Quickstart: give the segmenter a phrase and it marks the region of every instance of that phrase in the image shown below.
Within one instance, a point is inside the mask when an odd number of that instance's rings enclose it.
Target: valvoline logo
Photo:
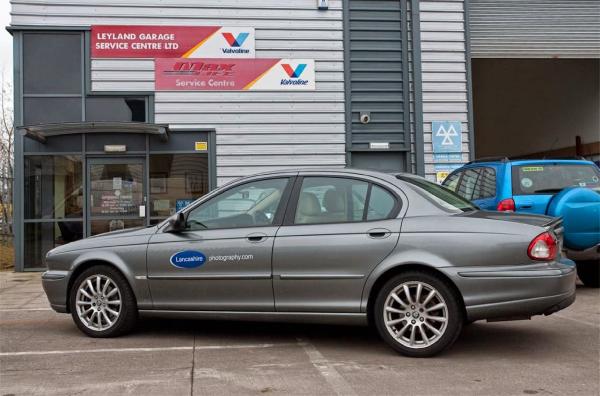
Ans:
[[[291,78],[299,78],[304,71],[307,65],[308,64],[298,64],[295,69],[289,64],[282,64],[283,69],[286,71],[287,75]]]
[[[301,79],[300,77],[306,68],[308,64],[298,64],[295,68],[288,64],[280,64],[286,73],[291,79],[285,79],[285,78],[281,80],[281,85],[308,85],[308,80]]]
[[[222,33],[223,36],[231,47],[241,47],[250,34],[246,32],[242,32],[237,35],[237,37],[236,37],[231,33]]]
[[[229,54],[234,53],[241,53],[245,54],[250,53],[248,49],[241,48],[248,37],[251,33],[245,32],[238,33],[236,37],[231,33],[225,31],[222,35],[228,43],[230,48],[222,48],[223,53]]]
[[[178,268],[182,268],[187,269],[199,267],[206,262],[206,256],[202,252],[196,251],[189,250],[185,251],[178,252],[172,255],[170,259],[170,263],[174,266]]]

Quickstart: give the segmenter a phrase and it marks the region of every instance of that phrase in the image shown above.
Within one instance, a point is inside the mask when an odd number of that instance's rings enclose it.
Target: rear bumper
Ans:
[[[468,321],[485,319],[496,320],[525,319],[535,315],[548,315],[565,308],[572,304],[575,299],[575,288],[576,274],[575,267],[569,259],[562,262],[556,262],[527,265],[516,267],[485,267],[457,268],[452,271],[452,277],[463,296]]]
[[[51,306],[56,311],[62,313],[68,313],[67,304],[67,295],[68,285],[71,273],[68,271],[47,271],[42,274],[42,285]]]
[[[569,259],[576,261],[585,261],[600,260],[600,244],[581,251],[566,249],[566,254]]]

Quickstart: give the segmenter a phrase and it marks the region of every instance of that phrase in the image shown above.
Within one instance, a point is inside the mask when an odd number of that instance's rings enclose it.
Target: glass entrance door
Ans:
[[[140,158],[95,158],[88,160],[87,170],[88,176],[88,194],[89,200],[88,209],[87,236],[96,235],[101,233],[146,225],[146,195],[144,182],[145,169],[144,160]]]

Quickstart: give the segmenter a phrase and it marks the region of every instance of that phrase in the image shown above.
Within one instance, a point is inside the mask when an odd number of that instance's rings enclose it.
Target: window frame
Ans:
[[[242,229],[268,227],[278,227],[282,225],[285,212],[289,202],[293,187],[295,186],[296,177],[288,175],[281,176],[260,178],[249,180],[245,180],[239,183],[228,185],[226,189],[224,189],[216,194],[208,196],[200,202],[191,205],[182,211],[185,220],[186,228],[180,232],[185,233],[191,233],[212,231],[221,230]],[[207,203],[219,197],[228,192],[232,189],[252,183],[268,180],[276,180],[279,179],[287,179],[287,183],[285,187],[277,209],[272,224],[268,225],[254,225],[238,227],[224,227],[195,230],[187,229],[187,223],[190,213]],[[161,228],[164,233],[168,228],[164,228],[164,224],[169,224],[166,220]]]
[[[399,195],[387,187],[370,179],[344,175],[327,175],[316,174],[312,175],[302,175],[297,177],[287,207],[282,225],[287,226],[321,226],[345,224],[370,223],[388,220],[396,218],[402,209],[403,203]],[[295,224],[296,213],[299,201],[299,197],[302,189],[303,182],[305,178],[335,178],[360,181],[368,183],[367,194],[365,197],[365,206],[363,212],[363,218],[358,220],[339,222],[313,223],[309,223]],[[386,218],[370,220],[366,220],[372,188],[373,184],[381,188],[392,196],[395,202],[392,210]]]

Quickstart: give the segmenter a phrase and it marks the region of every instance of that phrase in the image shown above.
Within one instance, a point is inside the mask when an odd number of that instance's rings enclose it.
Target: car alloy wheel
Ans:
[[[390,335],[403,345],[410,348],[423,348],[434,344],[440,340],[447,328],[448,316],[448,309],[444,299],[434,287],[426,283],[418,281],[409,281],[401,284],[390,292],[384,304],[384,314],[386,328]]]
[[[113,337],[128,332],[134,327],[138,317],[137,302],[134,294],[128,282],[118,269],[105,265],[96,265],[86,269],[77,276],[70,289],[69,302],[69,308],[74,321],[80,330],[91,337]]]
[[[458,337],[462,329],[465,318],[464,309],[461,296],[452,285],[431,270],[408,270],[392,277],[380,288],[372,310],[372,319],[381,337],[394,349],[404,355],[414,357],[427,357],[434,356],[452,345]]]
[[[121,299],[121,293],[116,283],[104,275],[97,274],[88,277],[79,285],[76,297],[76,308],[78,317],[85,326],[94,331],[103,331],[108,329],[116,323],[121,313],[122,304]]]

